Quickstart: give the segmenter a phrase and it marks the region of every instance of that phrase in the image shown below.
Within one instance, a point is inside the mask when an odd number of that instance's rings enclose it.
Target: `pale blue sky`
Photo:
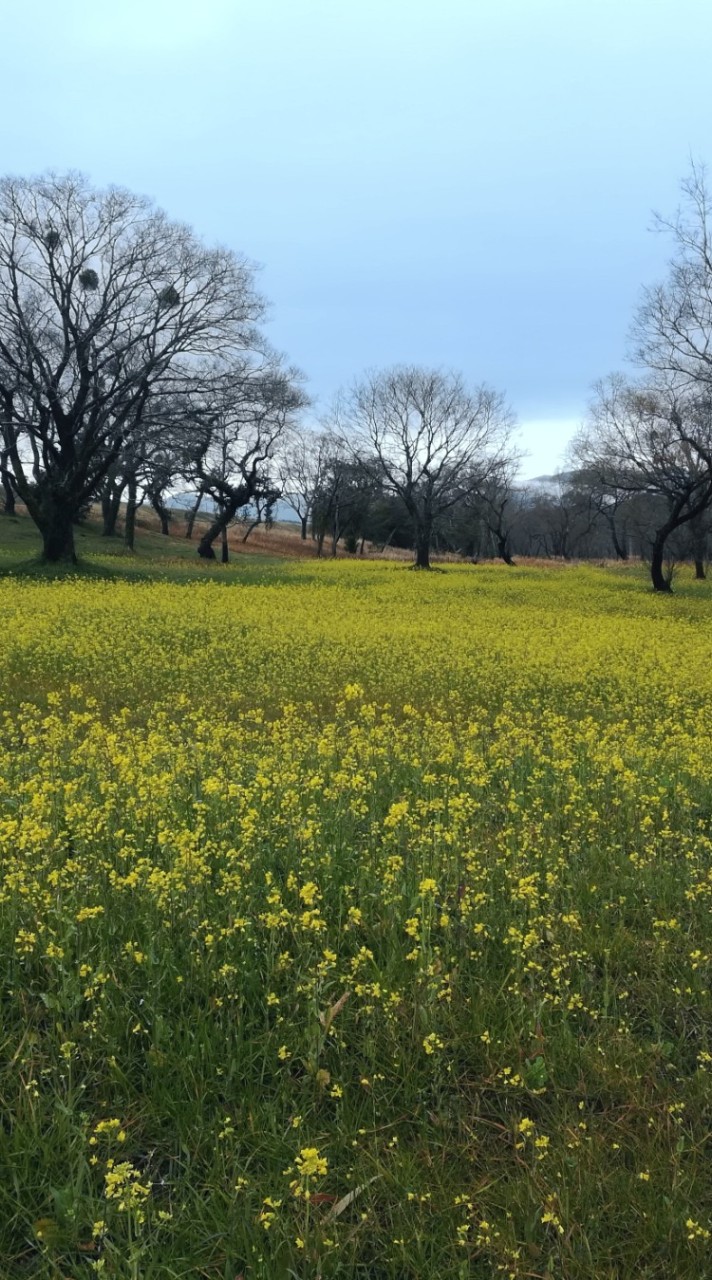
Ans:
[[[208,239],[229,244],[262,264],[261,287],[272,302],[271,339],[302,367],[321,402],[366,367],[409,361],[459,368],[471,379],[506,389],[523,425],[528,474],[554,469],[567,436],[584,411],[591,380],[622,364],[629,319],[641,284],[661,275],[669,248],[649,230],[651,208],[672,211],[690,155],[712,162],[712,7],[707,0],[288,0],[25,0],[22,6],[3,5],[0,92],[0,170],[22,173],[77,167],[101,184],[111,181],[145,192]]]

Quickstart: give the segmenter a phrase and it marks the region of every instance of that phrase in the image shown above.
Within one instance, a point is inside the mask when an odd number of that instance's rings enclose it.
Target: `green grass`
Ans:
[[[279,557],[262,554],[243,555],[232,553],[228,566],[202,560],[196,555],[197,538],[189,540],[181,536],[181,520],[178,512],[171,536],[166,537],[154,528],[139,524],[134,551],[126,548],[120,535],[108,538],[102,536],[99,521],[91,519],[75,527],[75,545],[78,563],[71,572],[86,577],[144,580],[160,577],[176,582],[206,580],[224,582],[260,580],[266,573],[277,571],[282,562]],[[32,521],[23,513],[14,517],[0,516],[0,576],[11,575],[49,579],[67,577],[67,566],[51,566],[41,563],[41,538]]]

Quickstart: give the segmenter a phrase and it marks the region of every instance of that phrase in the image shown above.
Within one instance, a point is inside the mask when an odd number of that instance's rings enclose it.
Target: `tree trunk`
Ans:
[[[336,559],[338,545],[340,534],[340,511],[338,498],[334,505],[331,526],[331,557]]]
[[[261,516],[250,522],[245,532],[242,537],[241,541],[243,544],[247,542],[251,534],[257,526],[258,527],[262,522]]]
[[[306,542],[308,535],[308,516],[301,517],[301,540]]]
[[[617,558],[622,561],[626,561],[628,557],[627,549],[624,544],[619,541],[614,521],[612,519],[609,524],[614,551]]]
[[[124,541],[127,548],[132,551],[134,550],[135,540],[136,515],[138,507],[137,494],[137,483],[135,479],[129,479],[125,514],[124,535]]]
[[[665,546],[669,530],[665,529],[656,534],[653,546],[651,560],[651,578],[654,591],[658,592],[671,593],[672,589],[670,582],[665,575],[663,566]]]
[[[189,514],[187,522],[186,535],[185,535],[188,540],[192,539],[194,524],[204,496],[204,492],[202,490],[198,492],[197,498]]]
[[[416,554],[415,567],[419,569],[430,569],[430,544],[431,540],[430,535],[430,531],[426,529],[421,529],[418,534],[416,541]]]
[[[11,474],[6,465],[6,454],[0,458],[0,476],[4,493],[4,513],[9,516],[14,516],[16,510],[15,493],[11,478]]]
[[[511,567],[516,567],[513,559],[509,551],[508,542],[506,535],[495,534],[498,552],[499,557],[503,560],[505,564]]]
[[[229,563],[228,529],[226,523],[222,529],[221,534],[221,561],[224,565]]]
[[[170,513],[163,503],[160,494],[154,493],[149,495],[151,505],[159,519],[161,527],[161,533],[166,536],[170,536],[169,520],[170,522]]]
[[[241,505],[245,505],[245,495],[241,492],[219,509],[216,517],[201,538],[197,548],[197,554],[204,559],[212,560],[216,559],[213,543],[223,535],[223,530],[227,531],[228,527]]]
[[[57,504],[50,507],[44,506],[41,517],[37,522],[40,528],[43,542],[42,559],[45,563],[58,564],[76,564],[77,560],[74,543],[73,513],[71,508]]]
[[[102,536],[108,537],[115,536],[123,487],[119,487],[109,482],[102,492],[101,499],[102,517],[103,521]]]
[[[692,549],[696,580],[705,580],[706,576],[705,569],[705,563],[707,548],[708,533],[704,522],[706,513],[700,513],[691,521]]]

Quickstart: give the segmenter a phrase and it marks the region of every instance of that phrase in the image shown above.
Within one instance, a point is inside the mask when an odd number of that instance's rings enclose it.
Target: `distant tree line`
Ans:
[[[202,558],[227,560],[229,527],[241,518],[246,531],[272,519],[278,501],[287,505],[319,555],[391,546],[412,550],[415,567],[428,569],[435,554],[453,553],[474,561],[495,556],[510,566],[519,557],[647,559],[656,591],[670,591],[673,561],[689,558],[702,578],[709,552],[712,505],[712,236],[704,174],[693,168],[680,214],[663,228],[672,234],[676,251],[665,283],[646,291],[633,326],[639,379],[613,375],[596,386],[589,416],[572,443],[565,472],[529,486],[520,483],[514,415],[503,393],[484,384],[469,387],[459,374],[404,365],[366,374],[343,393],[317,427],[304,421],[309,403],[301,374],[271,348],[260,327],[265,308],[250,264],[230,250],[206,248],[190,229],[167,218],[147,200],[116,188],[96,192],[79,174],[0,180],[0,477],[6,514],[22,502],[40,531],[46,562],[75,562],[74,528],[94,503],[100,506],[104,534],[134,545],[137,513],[143,503],[153,508],[163,533],[170,533],[175,493],[191,494],[184,528]]]

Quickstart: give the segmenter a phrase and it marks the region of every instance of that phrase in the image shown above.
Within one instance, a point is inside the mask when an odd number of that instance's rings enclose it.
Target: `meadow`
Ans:
[[[590,1280],[712,1277],[712,1003],[712,613],[708,586],[681,572],[672,599],[652,596],[642,569],[460,567],[419,575],[396,564],[252,560],[248,568],[161,569],[132,580],[95,558],[92,573],[56,580],[14,573],[0,579],[2,718],[0,736],[0,943],[3,957],[0,1074],[0,1276],[50,1279],[203,1277],[207,1280],[419,1280],[424,1277]]]

